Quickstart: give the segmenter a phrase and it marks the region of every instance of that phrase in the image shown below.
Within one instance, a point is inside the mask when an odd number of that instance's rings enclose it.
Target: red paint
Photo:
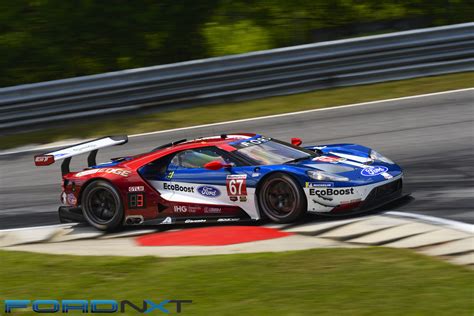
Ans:
[[[34,157],[35,165],[38,166],[45,166],[53,164],[55,161],[54,156],[52,155],[37,155]]]
[[[241,243],[278,238],[284,237],[292,235],[292,233],[283,232],[275,229],[255,226],[233,226],[217,227],[206,227],[180,230],[180,231],[156,233],[143,236],[136,238],[136,242],[141,246],[212,246],[236,244]]]

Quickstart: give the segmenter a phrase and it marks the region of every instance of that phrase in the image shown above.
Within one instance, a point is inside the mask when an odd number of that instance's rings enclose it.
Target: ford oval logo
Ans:
[[[362,170],[361,173],[364,176],[374,176],[379,175],[387,171],[388,169],[387,167],[383,166],[369,166],[371,167],[367,167]]]
[[[208,197],[217,197],[220,195],[220,191],[216,188],[211,186],[201,186],[197,188],[197,191],[202,195]]]

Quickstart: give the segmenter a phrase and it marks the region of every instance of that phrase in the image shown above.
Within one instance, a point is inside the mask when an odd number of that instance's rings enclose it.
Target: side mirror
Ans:
[[[302,140],[299,138],[291,138],[291,144],[295,146],[300,146],[302,144]]]
[[[232,167],[232,164],[225,164],[220,161],[220,160],[217,160],[209,162],[204,165],[204,168],[210,170],[219,170],[219,169]]]

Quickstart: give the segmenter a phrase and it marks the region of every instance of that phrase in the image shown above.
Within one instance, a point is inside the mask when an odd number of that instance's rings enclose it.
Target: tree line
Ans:
[[[126,69],[239,53],[307,43],[346,36],[355,36],[395,30],[399,26],[432,26],[470,21],[473,11],[469,0],[410,0],[395,1],[365,0],[270,0],[260,1],[238,0],[115,0],[111,1],[87,0],[16,0],[12,1],[0,1],[0,87],[93,74]]]

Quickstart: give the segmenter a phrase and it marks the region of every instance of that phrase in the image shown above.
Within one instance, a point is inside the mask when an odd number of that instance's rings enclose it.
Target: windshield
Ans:
[[[316,156],[314,152],[302,148],[296,147],[290,144],[280,141],[263,137],[258,137],[258,138],[242,141],[232,145],[238,148],[237,152],[242,155],[256,162],[257,165],[267,165],[282,164],[294,161],[306,159]]]

